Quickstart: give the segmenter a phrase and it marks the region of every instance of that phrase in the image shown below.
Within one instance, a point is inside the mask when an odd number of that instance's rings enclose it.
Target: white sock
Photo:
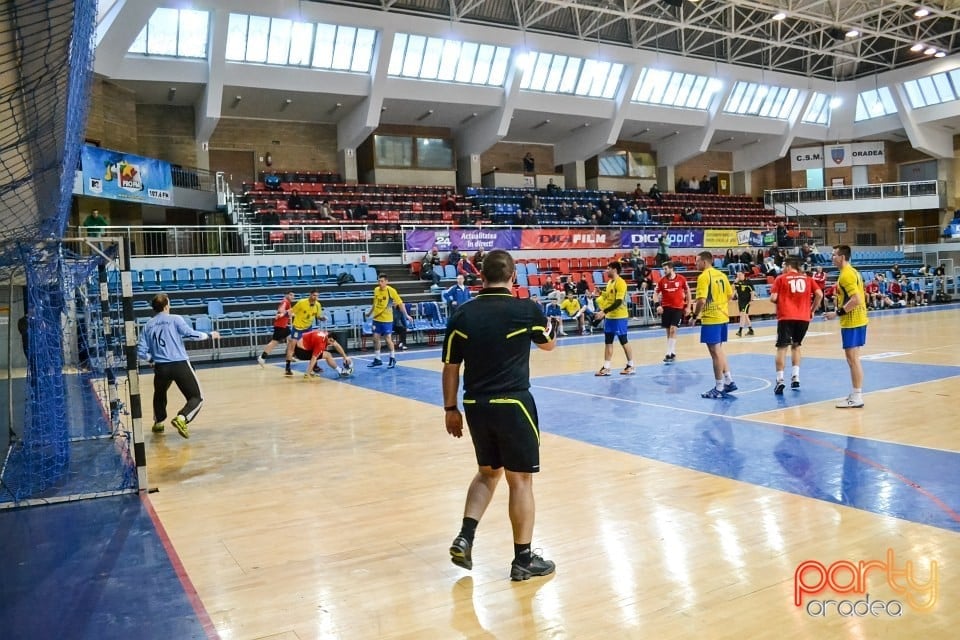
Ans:
[[[611,366],[611,361],[604,361],[603,368],[609,369]]]
[[[676,338],[672,338],[667,340],[667,350],[668,354],[674,354],[675,352]]]
[[[634,363],[632,359],[627,361],[627,366],[629,367],[633,367],[634,365]]]
[[[727,383],[732,383],[733,381],[732,375],[730,371],[727,371],[723,372],[723,381]]]
[[[715,385],[716,390],[721,391],[723,391],[724,387],[724,381],[725,380],[721,379],[720,380],[716,380]]]
[[[800,374],[800,367],[798,366],[793,366],[792,369],[792,378],[796,380],[799,380]]]
[[[853,388],[852,391],[851,397],[855,399],[861,399],[862,395],[862,389],[857,388]]]
[[[776,378],[778,382],[783,382],[784,378],[784,371],[779,369],[776,373]]]

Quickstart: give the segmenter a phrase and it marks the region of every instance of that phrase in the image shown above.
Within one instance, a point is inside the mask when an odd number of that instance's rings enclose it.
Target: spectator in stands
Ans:
[[[281,190],[281,182],[280,177],[275,174],[269,174],[264,177],[264,183],[265,189],[275,191]]]
[[[891,306],[897,306],[901,307],[906,306],[905,292],[897,279],[891,279],[887,284],[887,296],[891,303]]]
[[[441,198],[439,205],[441,211],[447,211],[454,212],[458,210],[456,199],[451,191],[447,191]]]
[[[562,298],[562,292],[558,291],[555,286],[551,275],[547,275],[540,289],[541,295],[546,301],[556,303]]]
[[[776,232],[776,243],[777,247],[786,247],[791,246],[792,241],[788,234],[785,224],[782,221],[777,223]]]
[[[550,178],[546,187],[546,191],[547,195],[553,196],[559,194],[561,190],[558,185],[555,184],[552,178]]]
[[[520,202],[520,211],[525,212],[530,211],[534,209],[534,196],[532,192],[528,191],[522,195]]]
[[[758,249],[754,263],[759,266],[762,266],[764,263],[764,259],[765,257],[763,249]]]
[[[482,272],[482,265],[485,254],[482,248],[478,248],[474,254],[472,258],[472,262],[478,273]]]
[[[683,220],[687,222],[702,222],[702,215],[700,211],[694,208],[688,208],[682,215]]]
[[[447,312],[448,318],[452,316],[454,312],[471,299],[471,293],[465,283],[464,275],[458,274],[455,284],[448,288],[442,295],[447,304]]]
[[[641,183],[637,183],[635,188],[631,195],[634,200],[639,200],[644,194]]]
[[[333,214],[331,209],[327,201],[323,201],[320,205],[318,212],[318,218],[321,220],[336,221],[337,219]]]
[[[370,214],[369,209],[365,202],[361,200],[356,205],[352,212],[351,219],[355,221],[365,221],[369,218]]]
[[[584,336],[587,332],[585,328],[585,320],[586,310],[581,305],[574,291],[567,290],[564,298],[559,304],[561,311],[566,312],[569,317],[577,322],[578,332]]]
[[[589,291],[588,276],[586,273],[581,273],[581,278],[576,284],[576,294],[579,296],[586,296]]]
[[[523,172],[527,174],[531,174],[535,173],[535,160],[531,152],[528,151],[522,159]]]
[[[661,265],[670,260],[669,255],[669,251],[670,241],[666,233],[661,233],[658,238],[658,249],[655,260],[655,265]]]
[[[300,195],[298,190],[293,190],[291,195],[287,201],[287,205],[288,209],[293,210],[302,210],[306,208],[304,200]]]
[[[644,261],[640,247],[633,247],[627,259],[629,263],[635,274],[639,268],[641,264],[644,264]]]
[[[728,248],[724,255],[723,264],[724,267],[728,267],[729,265],[737,263],[738,261],[737,257],[735,256],[732,248]]]
[[[879,284],[880,274],[876,274],[873,280],[865,284],[864,289],[866,300],[866,307],[869,309],[874,309],[879,308],[880,301],[882,297]]]
[[[425,280],[431,280],[434,287],[438,286],[441,278],[434,268],[442,265],[442,261],[437,246],[434,245],[431,250],[426,253],[421,263],[421,278]]]
[[[921,280],[916,278],[908,280],[904,275],[902,287],[906,292],[908,304],[911,302],[917,306],[926,305],[927,303],[925,291]]]
[[[456,264],[457,268],[458,277],[463,277],[468,286],[472,286],[480,280],[480,272],[469,258],[463,255]]]
[[[105,230],[102,228],[108,225],[107,220],[101,215],[99,209],[93,209],[89,215],[85,219],[82,224],[88,237],[101,237]]]
[[[805,242],[801,245],[799,254],[802,262],[804,263],[811,264],[812,257],[813,253],[813,247],[807,242]]]
[[[711,192],[711,184],[709,179],[707,175],[704,175],[699,182],[699,192],[703,194],[707,194]]]
[[[894,279],[899,280],[903,274],[902,273],[898,263],[895,263],[891,270],[891,274]]]
[[[748,266],[754,264],[754,261],[752,253],[749,250],[746,249],[740,254],[739,259],[740,263]]]
[[[650,197],[659,205],[663,205],[663,197],[658,185],[654,184],[651,187],[648,193],[649,197]]]
[[[675,191],[678,193],[685,193],[688,188],[688,182],[683,178],[681,177],[676,180],[675,186]]]
[[[456,266],[458,265],[462,257],[457,245],[452,245],[447,257],[447,263]]]
[[[643,291],[653,290],[654,286],[651,269],[647,266],[645,262],[641,262],[639,268],[634,271],[634,278],[638,288],[638,290]]]

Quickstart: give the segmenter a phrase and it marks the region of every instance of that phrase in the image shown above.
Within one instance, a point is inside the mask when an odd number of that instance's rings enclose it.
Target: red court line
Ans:
[[[159,538],[170,560],[174,570],[180,581],[185,593],[193,608],[197,617],[209,640],[220,640],[220,637],[185,569],[173,545],[153,507],[148,495],[144,492],[141,499],[153,523]]]

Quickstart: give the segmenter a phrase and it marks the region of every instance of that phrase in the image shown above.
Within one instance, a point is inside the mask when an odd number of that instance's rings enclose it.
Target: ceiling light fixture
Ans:
[[[242,95],[236,95],[234,99],[232,104],[232,108],[236,108],[240,103],[242,99]]]
[[[547,125],[551,122],[550,119],[546,119],[541,122],[537,124],[532,127],[532,130],[535,130]]]
[[[923,51],[924,55],[930,56],[934,55],[937,51],[934,47],[930,47]]]
[[[478,113],[475,112],[468,115],[463,119],[460,122],[460,124],[464,124],[477,117],[478,117]]]
[[[428,118],[434,114],[434,110],[433,109],[429,109],[418,117],[417,116],[416,121],[422,121]]]
[[[913,13],[914,17],[918,18],[922,18],[926,17],[930,14],[930,10],[924,7],[920,7]]]
[[[946,56],[946,54],[944,51],[940,51],[935,54],[934,55],[935,58],[942,58]]]
[[[910,51],[913,52],[918,52],[924,49],[925,45],[921,43],[917,43],[910,47]]]
[[[846,32],[845,36],[848,38],[855,38],[859,36],[860,32],[856,29],[851,29]]]
[[[782,12],[777,12],[772,18],[772,20],[777,21],[781,21],[785,19],[786,17],[786,13]]]
[[[176,96],[177,88],[175,87],[170,87],[168,90],[167,99],[168,101],[172,101],[174,100]]]
[[[661,141],[666,140],[673,137],[677,135],[679,135],[680,131],[676,130],[660,138],[658,141]]]

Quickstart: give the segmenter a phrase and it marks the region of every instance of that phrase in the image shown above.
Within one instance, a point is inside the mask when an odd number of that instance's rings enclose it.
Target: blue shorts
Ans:
[[[384,322],[378,321],[373,321],[373,333],[381,335],[388,335],[392,334],[393,330],[393,320]]]
[[[305,333],[313,329],[312,327],[308,327],[300,329],[291,326],[289,336],[289,340],[298,341],[303,335]]]
[[[841,328],[842,345],[844,349],[856,348],[864,346],[866,342],[866,333],[867,325],[851,328]]]
[[[626,336],[628,332],[628,318],[612,319],[604,318],[604,334],[616,336]]]
[[[705,324],[701,325],[700,342],[709,345],[718,344],[726,342],[728,338],[727,333],[727,322],[720,324]]]

